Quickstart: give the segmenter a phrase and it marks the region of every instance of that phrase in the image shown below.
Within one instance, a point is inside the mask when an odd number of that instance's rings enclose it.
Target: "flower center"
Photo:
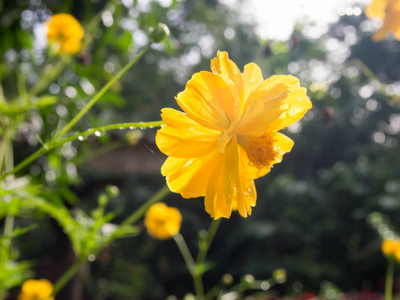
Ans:
[[[275,143],[277,140],[273,138],[275,133],[271,132],[272,133],[267,133],[260,137],[247,137],[244,142],[240,144],[246,152],[250,162],[250,165],[260,169],[270,166],[276,159],[281,157],[284,153]]]

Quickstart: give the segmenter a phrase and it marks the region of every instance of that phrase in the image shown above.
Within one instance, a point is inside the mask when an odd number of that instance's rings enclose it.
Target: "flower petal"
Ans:
[[[208,183],[205,196],[205,207],[206,211],[210,214],[212,218],[217,219],[222,217],[229,218],[231,214],[232,209],[232,205],[230,201],[227,201],[226,196],[227,196],[224,189],[224,180],[223,175],[224,161],[223,159],[219,159],[213,170]]]
[[[281,133],[277,132],[273,136],[273,146],[277,149],[275,159],[270,161],[270,163],[262,168],[258,168],[252,165],[248,158],[244,159],[243,157],[244,165],[245,165],[250,178],[255,179],[259,178],[269,173],[273,165],[281,162],[284,154],[290,152],[294,144],[293,140]],[[246,151],[242,148],[241,149],[242,151]]]
[[[206,155],[216,149],[220,132],[201,126],[188,117],[184,113],[171,109],[163,109],[161,116],[166,124],[161,129],[157,131],[156,140],[156,144],[164,154],[182,158],[189,157],[197,157]]]
[[[238,67],[233,61],[229,59],[228,53],[223,51],[218,51],[217,55],[211,62],[210,66],[213,73],[223,75],[229,78],[235,85],[238,92],[239,97],[242,103],[246,99],[244,96],[244,85],[242,75]]]
[[[249,95],[247,99],[245,104],[245,108],[250,106],[254,104],[254,100],[255,101],[260,98],[260,96],[268,90],[271,89],[278,84],[285,84],[289,86],[293,89],[294,89],[300,86],[299,80],[295,77],[290,75],[274,75],[276,76],[272,76],[265,80],[254,89]]]
[[[384,18],[386,14],[386,8],[388,4],[388,1],[386,0],[373,0],[367,7],[366,6],[365,13],[368,18]]]
[[[279,118],[270,124],[269,129],[276,131],[284,128],[296,122],[301,119],[308,110],[312,108],[312,104],[309,98],[307,97],[305,88],[297,87],[291,92],[286,100],[286,103],[289,107],[289,109],[283,113]]]
[[[194,74],[191,80],[189,80],[184,91],[178,94],[176,98],[179,105],[187,114],[191,118],[199,124],[208,128],[222,131],[228,128],[232,119],[234,118],[235,110],[239,111],[239,98],[234,84],[227,77],[203,71],[199,73]]]
[[[246,108],[241,118],[237,123],[235,131],[238,135],[243,135],[262,136],[268,126],[268,125],[280,117],[280,115],[288,109],[288,105],[285,103],[290,91],[290,86],[284,83],[280,83],[270,88],[268,82],[264,81],[258,88],[253,91],[249,97],[253,103],[252,106]],[[268,85],[268,88],[264,87]]]
[[[205,198],[205,207],[207,212],[215,219],[222,217],[229,218],[231,213],[232,207],[231,200],[234,194],[232,186],[238,179],[239,175],[239,162],[237,138],[236,138],[235,134],[232,139],[228,144],[222,157],[216,165],[208,183]]]
[[[237,192],[236,194],[237,210],[241,216],[246,218],[247,216],[251,215],[252,209],[256,204],[257,195],[256,190],[253,179],[247,178],[242,176],[238,181],[236,185]],[[241,167],[240,172],[245,171],[245,167]]]
[[[258,65],[254,63],[250,63],[244,66],[244,71],[242,77],[243,77],[244,89],[244,99],[247,99],[251,92],[256,88],[264,81],[263,77],[262,72]]]
[[[172,192],[179,193],[185,198],[193,198],[203,196],[206,194],[206,188],[216,164],[219,162],[221,156],[216,150],[208,155],[196,158],[182,158],[168,157],[161,168],[161,172],[166,178],[167,184]]]

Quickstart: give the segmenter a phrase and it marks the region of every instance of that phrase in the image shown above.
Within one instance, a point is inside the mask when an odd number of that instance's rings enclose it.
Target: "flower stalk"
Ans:
[[[395,260],[390,258],[388,260],[388,264],[386,277],[385,290],[385,300],[392,300],[393,286],[393,277]]]
[[[197,265],[192,256],[185,241],[180,233],[179,233],[172,237],[175,241],[183,257],[189,271],[192,277],[194,282],[195,292],[198,300],[202,300],[204,297],[204,289],[202,281],[201,274],[198,270]]]

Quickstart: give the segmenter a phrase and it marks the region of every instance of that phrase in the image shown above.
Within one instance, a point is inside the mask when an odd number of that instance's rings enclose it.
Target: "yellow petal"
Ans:
[[[224,156],[224,163],[222,176],[224,186],[223,186],[227,201],[230,201],[229,196],[232,192],[231,183],[237,181],[238,179],[239,160],[238,153],[238,149],[237,138],[235,134],[232,139],[228,144],[225,149]]]
[[[373,0],[367,7],[366,6],[365,13],[368,18],[384,18],[386,14],[386,8],[388,4],[388,1],[386,0]]]
[[[237,123],[235,131],[238,135],[244,135],[261,136],[269,125],[274,121],[280,117],[280,115],[288,109],[288,105],[286,103],[286,98],[288,97],[290,90],[290,86],[284,83],[280,83],[270,88],[265,88],[264,83],[269,84],[265,81],[258,88],[253,91],[249,98],[253,99],[253,105],[246,108],[241,118]]]
[[[284,84],[290,86],[291,90],[295,90],[296,88],[300,87],[299,79],[295,77],[290,75],[274,75],[276,76],[272,76],[265,80],[252,91],[249,95],[247,99],[245,104],[245,108],[250,106],[254,104],[254,100],[255,101],[261,97],[265,92],[271,89],[275,86],[279,84]]]
[[[228,128],[233,117],[234,119],[235,111],[239,111],[239,97],[233,83],[224,76],[219,75],[208,72],[201,72],[193,75],[192,79],[189,80],[184,91],[178,94],[176,99],[180,107],[186,112],[188,116],[199,124],[208,128],[222,131]]]
[[[216,149],[218,140],[221,133],[201,126],[181,112],[171,109],[163,109],[162,117],[166,124],[157,132],[156,139],[156,143],[159,148],[164,154],[182,158],[189,157],[197,157],[206,155]]]
[[[206,211],[210,214],[212,218],[217,219],[222,217],[229,218],[231,214],[232,208],[232,204],[226,199],[226,195],[224,189],[224,180],[223,176],[224,160],[220,158],[217,163],[214,167],[207,186],[205,198],[205,207]]]
[[[253,179],[247,177],[241,176],[236,185],[237,193],[236,192],[237,197],[236,199],[238,212],[241,216],[246,218],[247,216],[251,215],[252,209],[256,204],[256,200],[257,196],[256,190]],[[240,172],[245,172],[245,168],[241,167]]]
[[[273,146],[276,151],[274,151],[275,157],[268,162],[262,169],[258,167],[253,165],[247,155],[246,158],[241,159],[246,162],[243,164],[246,166],[248,175],[251,179],[256,179],[265,175],[270,172],[270,170],[274,164],[281,162],[284,154],[290,152],[294,144],[293,140],[281,133],[277,132],[272,135]],[[246,151],[247,147],[239,143],[242,151]],[[267,135],[271,133],[266,132]]]
[[[167,184],[171,191],[181,194],[183,198],[193,198],[203,196],[205,195],[208,182],[213,171],[221,156],[217,151],[215,151],[206,156],[197,158],[180,158],[168,157],[161,168],[161,172],[166,178]]]
[[[281,116],[270,124],[269,129],[274,130],[279,130],[284,128],[296,122],[301,119],[308,110],[312,108],[312,104],[309,98],[307,97],[305,88],[297,87],[291,92],[286,100],[286,104],[290,107],[288,110],[281,114]]]
[[[244,85],[242,75],[238,67],[233,61],[229,59],[228,53],[223,51],[218,51],[217,57],[211,60],[211,69],[213,73],[217,74],[221,74],[227,77],[235,84],[240,99],[242,103],[245,99],[244,94]]]
[[[51,44],[55,44],[58,48],[58,54],[70,55],[74,54],[80,50],[82,46],[81,40],[84,35],[84,31],[79,22],[72,15],[66,14],[54,14],[46,23],[48,30],[47,34],[48,42]]]
[[[264,81],[261,69],[260,70],[259,66],[254,63],[250,63],[244,66],[244,71],[242,77],[243,77],[244,89],[244,99],[247,99],[251,92],[255,89]]]

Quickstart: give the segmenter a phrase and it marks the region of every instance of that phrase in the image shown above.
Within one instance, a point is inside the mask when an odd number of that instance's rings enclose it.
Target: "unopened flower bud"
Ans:
[[[164,39],[165,38],[169,36],[170,32],[169,28],[165,24],[161,23],[159,23],[156,27],[152,28],[149,35],[150,40],[156,43],[162,42]]]
[[[222,283],[227,286],[231,285],[233,283],[233,279],[232,275],[228,274],[224,274],[222,277]]]
[[[275,281],[280,284],[285,282],[286,280],[286,276],[287,274],[285,269],[276,269],[273,273],[272,275]]]

